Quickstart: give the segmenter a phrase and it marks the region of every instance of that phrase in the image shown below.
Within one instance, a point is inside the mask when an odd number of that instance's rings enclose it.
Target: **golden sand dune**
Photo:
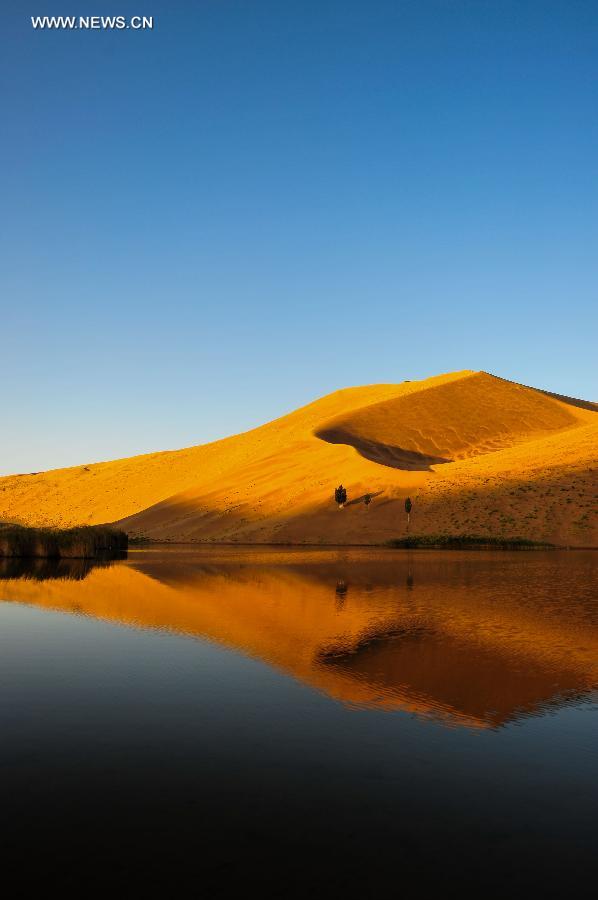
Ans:
[[[581,415],[577,408],[522,386],[481,373],[477,373],[439,384],[426,385],[411,393],[403,392],[397,396],[338,416],[318,431],[316,435],[331,442],[353,445],[363,456],[376,462],[402,469],[427,469],[431,463],[443,463],[488,453],[573,427],[592,418],[584,411]]]
[[[414,502],[411,531],[420,533],[451,532],[525,537],[581,546],[597,546],[596,494],[598,486],[598,417],[596,405],[546,393],[479,372],[464,371],[396,385],[375,385],[339,391],[252,431],[206,445],[48,472],[0,478],[0,519],[37,524],[69,525],[120,522],[130,533],[160,540],[249,542],[378,543],[405,533],[404,499],[409,494]],[[333,489],[340,481],[349,489],[349,504],[339,513],[332,500]],[[376,495],[369,509],[361,502],[365,493]]]
[[[598,623],[590,601],[593,559],[588,559],[576,582],[564,584],[557,560],[525,560],[512,554],[500,561],[494,554],[456,554],[439,560],[439,554],[398,555],[390,551],[315,551],[297,556],[297,552],[220,551],[216,548],[193,557],[184,553],[132,553],[128,562],[93,570],[81,581],[0,580],[0,598],[140,626],[162,629],[205,638],[263,661],[344,703],[381,709],[401,709],[471,726],[492,727],[592,691],[598,683]],[[546,578],[546,566],[554,563],[554,582]],[[474,578],[468,565],[475,561]]]

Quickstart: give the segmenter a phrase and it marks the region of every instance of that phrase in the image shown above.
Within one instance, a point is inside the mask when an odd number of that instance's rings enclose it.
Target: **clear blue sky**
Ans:
[[[252,427],[341,386],[419,378],[461,368],[485,369],[513,380],[598,400],[597,334],[598,230],[598,6],[595,0],[237,0],[82,2],[3,0],[1,18],[2,164],[0,303],[3,396],[0,435],[0,472],[29,471],[199,443]],[[43,14],[153,14],[154,31],[33,31],[29,16]]]

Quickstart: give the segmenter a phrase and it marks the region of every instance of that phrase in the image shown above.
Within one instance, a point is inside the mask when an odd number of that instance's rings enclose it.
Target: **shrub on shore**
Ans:
[[[388,542],[388,546],[395,548],[414,549],[500,549],[508,550],[517,549],[522,550],[545,549],[554,549],[556,545],[543,542],[537,542],[520,537],[508,538],[465,534],[459,535],[438,534],[434,535],[415,535],[394,539]]]
[[[107,526],[83,526],[66,529],[36,528],[17,525],[0,525],[0,556],[11,557],[73,558],[88,559],[114,557],[126,552],[128,545],[128,538],[126,532]]]

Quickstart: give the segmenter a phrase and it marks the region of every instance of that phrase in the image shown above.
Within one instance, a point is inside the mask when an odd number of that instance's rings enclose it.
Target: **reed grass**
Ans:
[[[10,557],[82,559],[113,558],[125,553],[129,544],[126,532],[107,526],[82,526],[66,529],[38,528],[9,524],[0,525],[0,557]]]

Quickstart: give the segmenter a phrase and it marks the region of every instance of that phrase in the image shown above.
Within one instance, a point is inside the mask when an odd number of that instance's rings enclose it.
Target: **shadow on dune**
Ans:
[[[548,391],[539,389],[533,389],[538,392],[572,406],[594,412],[598,412],[598,403],[591,401],[587,401]]]
[[[256,523],[255,512],[245,503],[228,503],[221,506],[213,505],[211,498],[197,497],[190,498],[183,492],[160,501],[112,524],[126,531],[134,544],[139,538],[168,543],[174,540],[170,535],[176,535],[174,543],[239,543],[237,531]]]
[[[416,471],[431,471],[431,465],[448,463],[454,461],[449,458],[428,455],[375,441],[369,441],[340,427],[335,428],[326,428],[315,432],[315,436],[331,444],[345,444],[353,447],[365,458],[378,464],[403,470]]]
[[[379,496],[385,492],[381,490],[376,492],[363,494],[345,503],[346,507],[353,505],[359,504],[365,502],[365,498],[369,496],[371,500]]]

